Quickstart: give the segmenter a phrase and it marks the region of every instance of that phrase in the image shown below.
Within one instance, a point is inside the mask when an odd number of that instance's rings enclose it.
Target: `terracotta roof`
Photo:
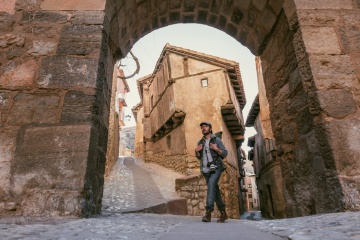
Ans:
[[[202,53],[187,49],[173,46],[167,43],[163,49],[157,62],[153,73],[151,77],[152,77],[151,81],[160,67],[165,56],[167,52],[171,52],[176,54],[190,57],[194,59],[214,65],[222,67],[226,69],[237,98],[242,110],[246,103],[246,99],[242,81],[239,65],[239,63],[237,62],[214,56]]]
[[[147,75],[143,77],[138,79],[137,82],[137,86],[139,95],[141,99],[142,102],[143,99],[143,87],[144,83],[148,81],[148,78],[149,80],[152,76],[152,74],[148,74],[150,75]]]
[[[142,102],[141,102],[136,105],[131,109],[134,117],[135,121],[137,120],[137,114],[139,110],[142,106]]]
[[[257,95],[254,100],[251,108],[248,114],[248,116],[246,120],[245,126],[248,127],[253,127],[257,116],[260,110],[259,100],[259,96]]]

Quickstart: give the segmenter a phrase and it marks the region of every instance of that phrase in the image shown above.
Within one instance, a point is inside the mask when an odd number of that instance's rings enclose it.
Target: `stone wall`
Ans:
[[[104,18],[104,5],[94,5],[94,1],[79,1],[74,5],[67,5],[63,2],[35,1],[20,0],[7,2],[6,6],[0,6],[0,123],[0,177],[2,184],[0,188],[0,215],[64,215],[87,216],[100,213],[110,108],[110,100],[113,62],[106,40],[107,29],[103,28]],[[81,5],[83,11],[75,11]],[[87,6],[79,4],[86,2]]]
[[[202,175],[198,174],[194,174],[177,179],[175,183],[176,187],[176,191],[179,196],[187,199],[188,209],[188,215],[195,216],[201,216],[205,214],[206,208],[205,210],[206,202],[207,188],[205,179]],[[236,172],[237,170],[233,168],[229,165],[225,163],[227,167],[227,170],[223,172],[219,182],[219,185],[224,203],[226,204],[226,211],[229,217],[235,219],[239,219],[240,215],[239,206],[239,196],[234,192],[238,192],[237,176]],[[219,217],[220,213],[216,207],[215,203],[215,210],[211,217]]]
[[[154,153],[151,151],[145,151],[144,158],[145,162],[149,162],[156,163],[170,169],[176,170],[174,171],[184,174],[185,176],[187,171],[188,165],[187,167],[187,162],[192,162],[194,157],[189,156],[185,155],[165,155],[164,152]]]
[[[303,136],[300,141],[308,144],[309,154],[305,157],[312,160],[312,169],[306,169],[305,175],[310,175],[306,172],[311,171],[314,176],[322,175],[321,183],[314,184],[312,180],[319,181],[319,178],[315,179],[303,178],[304,182],[310,180],[315,189],[325,188],[326,193],[317,197],[326,199],[323,204],[319,206],[316,199],[309,197],[308,202],[312,202],[309,207],[314,212],[346,210],[360,211],[360,191],[357,187],[360,183],[360,150],[359,146],[360,140],[360,84],[359,80],[360,64],[360,46],[359,42],[360,22],[360,9],[358,1],[345,0],[347,1],[328,1],[324,4],[305,2],[298,6],[297,14],[292,15],[293,19],[297,17],[298,22],[292,21],[301,26],[295,37],[296,53],[299,63],[299,73],[304,84],[304,89],[308,92],[309,111],[313,116],[314,132]],[[302,189],[308,196],[312,196],[312,192],[307,189]],[[304,147],[295,149],[296,155],[303,151]],[[314,153],[320,152],[319,156],[313,157]]]
[[[185,1],[114,1],[92,0],[65,1],[47,0],[9,0],[0,6],[0,181],[0,214],[59,215],[89,216],[100,212],[109,120],[111,85],[114,60],[125,56],[137,40],[154,30],[176,23],[200,23],[219,29],[249,48],[254,54],[261,56],[265,85],[270,108],[271,120],[281,165],[287,217],[350,210],[360,210],[359,176],[360,96],[359,0],[296,1],[291,0],[207,1],[197,0]]]
[[[105,177],[109,175],[111,171],[111,170],[118,159],[119,155],[119,143],[120,139],[119,132],[119,118],[118,113],[117,113],[115,108],[116,94],[116,86],[117,86],[116,82],[117,80],[116,71],[114,71],[111,98],[110,110],[109,121],[109,129],[108,140],[106,156],[105,173]]]

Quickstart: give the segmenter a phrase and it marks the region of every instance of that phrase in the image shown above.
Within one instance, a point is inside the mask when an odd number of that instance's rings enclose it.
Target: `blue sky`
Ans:
[[[126,98],[128,106],[125,113],[132,116],[130,121],[126,121],[126,126],[134,126],[135,122],[130,109],[140,101],[136,85],[136,80],[153,72],[156,63],[166,43],[178,47],[180,47],[238,62],[240,67],[247,102],[243,111],[244,119],[246,122],[247,114],[251,107],[253,101],[258,91],[255,61],[255,56],[245,47],[224,32],[208,26],[196,24],[176,24],[156,30],[148,34],[136,42],[132,49],[132,51],[139,60],[140,64],[140,72],[131,79],[127,80],[130,88],[130,92]],[[121,60],[121,64],[126,66],[122,67],[126,76],[132,74],[136,66],[133,60],[128,56]],[[247,138],[255,134],[254,128],[246,128],[245,137]],[[245,141],[244,148],[247,142]]]

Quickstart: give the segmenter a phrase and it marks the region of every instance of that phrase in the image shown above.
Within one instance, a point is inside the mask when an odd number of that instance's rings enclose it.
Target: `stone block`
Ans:
[[[48,12],[44,11],[40,12],[35,12],[31,11],[29,12],[25,11],[23,13],[21,21],[24,23],[32,22],[37,23],[63,23],[67,22],[68,15],[64,13],[54,12]]]
[[[29,33],[34,36],[45,36],[49,38],[56,39],[57,39],[58,33],[58,28],[57,30],[58,25],[48,26],[37,26],[31,25],[33,26],[26,27],[26,25],[23,29],[24,34],[25,33]]]
[[[352,120],[335,120],[325,123],[326,132],[329,133],[331,147],[333,151],[336,164],[336,168],[340,176],[344,176],[353,177],[360,175],[360,150],[359,146],[360,140],[360,121],[356,119]]]
[[[67,191],[56,189],[42,189],[36,188],[32,189],[26,189],[23,194],[27,196],[24,198],[20,204],[23,216],[81,216],[81,207],[82,195],[80,191]]]
[[[339,28],[339,31],[341,35],[341,42],[344,49],[346,49],[347,52],[352,53],[359,53],[360,51],[360,36],[359,31],[360,33],[360,27],[358,26],[343,26]]]
[[[310,111],[310,109],[305,107],[297,112],[296,111],[295,120],[298,134],[306,134],[312,130],[313,128],[313,116]]]
[[[342,15],[342,17],[344,21],[345,22],[350,25],[352,25],[359,26],[360,22],[360,16],[359,11],[350,11],[352,12],[347,12]],[[360,3],[360,0],[358,0],[359,1]]]
[[[7,121],[7,124],[13,126],[20,126],[24,124],[33,123],[53,123],[58,121],[57,113],[60,101],[60,97],[58,95],[38,94],[32,94],[20,93],[13,99],[13,106],[11,107]]]
[[[82,92],[72,91],[68,91],[65,96],[62,114],[61,117],[61,122],[83,122],[90,121],[93,116],[97,115],[96,102],[96,96],[92,95],[88,95]]]
[[[103,0],[79,0],[75,1],[71,0],[65,0],[61,1],[55,0],[44,0],[41,4],[41,9],[54,11],[61,10],[104,10],[105,8],[105,1]]]
[[[57,190],[82,191],[84,184],[89,152],[91,125],[68,125],[66,126],[31,126],[23,128],[18,140],[18,145],[15,152],[15,160],[12,164],[12,179],[14,186],[13,191],[19,196],[23,192],[33,189],[39,189],[48,190],[52,189]]]
[[[299,91],[297,95],[291,97],[289,100],[288,108],[287,108],[289,115],[295,114],[295,113],[299,111],[307,105],[307,95],[305,91]]]
[[[0,32],[11,32],[13,29],[13,25],[15,21],[14,15],[12,15],[6,12],[1,12],[0,10]]]
[[[64,55],[88,55],[93,52],[98,53],[100,49],[102,37],[102,33],[101,26],[97,25],[92,25],[88,26],[82,25],[73,25],[69,26],[65,26],[62,30],[60,40],[57,51],[57,54]]]
[[[302,82],[302,78],[301,77],[299,68],[298,67],[290,74],[289,81],[289,93],[290,95],[294,94],[294,93],[298,87]]]
[[[23,47],[25,43],[25,37],[21,35],[10,34],[0,35],[0,47],[4,48],[15,45],[15,46],[19,47]]]
[[[9,108],[11,101],[10,97],[11,99],[10,93],[6,92],[0,92],[0,110],[4,110]]]
[[[55,51],[57,46],[57,42],[49,41],[45,41],[39,40],[41,41],[34,40],[33,43],[32,47],[29,48],[28,52],[30,55],[37,56],[43,56]]]
[[[323,9],[353,9],[352,2],[352,0],[328,0],[322,1],[304,0],[294,0],[296,7],[298,10],[307,9],[318,9],[316,10]]]
[[[357,110],[357,105],[355,101],[351,92],[352,91],[346,90],[329,90],[325,91],[318,91],[318,97],[321,109],[329,116],[332,117],[339,119],[343,118],[347,116],[356,112]]]
[[[42,1],[43,0],[17,0],[16,3],[16,9],[19,10],[34,11],[39,9],[39,6]]]
[[[356,77],[356,73],[354,68],[353,61],[350,56],[346,55],[310,55],[309,59],[312,71],[314,82],[317,89],[326,89],[343,88],[347,89],[356,88],[358,84]]]
[[[298,19],[302,26],[309,26],[324,27],[328,26],[328,27],[336,25],[339,25],[341,21],[341,18],[339,14],[336,10],[324,10],[320,11],[316,10],[309,10],[305,11],[300,11],[298,14]]]
[[[269,4],[272,9],[275,13],[277,15],[279,14],[283,7],[284,0],[273,0],[269,2]]]
[[[32,86],[35,82],[36,75],[38,71],[39,67],[36,61],[34,60],[29,60],[22,63],[17,62],[13,62],[13,64],[8,66],[9,65],[2,66],[0,67],[4,67],[4,72],[5,73],[0,76],[0,86],[3,87],[9,88],[22,87],[28,87]]]
[[[37,83],[39,87],[46,88],[67,88],[71,89],[86,88],[96,88],[96,81],[98,66],[98,60],[91,58],[79,58],[67,56],[53,56],[43,59],[41,67],[38,81]]]
[[[105,13],[102,11],[75,11],[71,16],[71,17],[70,21],[75,25],[83,24],[88,25],[102,25],[104,22]]]
[[[14,134],[12,134],[0,133],[0,183],[1,181],[0,190],[0,202],[7,201],[10,195],[10,188],[11,190],[10,181],[10,167],[14,156],[13,156],[16,145],[15,144],[15,140],[16,138]],[[0,213],[1,211],[1,206],[0,208]]]
[[[267,10],[265,10],[263,14],[261,16],[260,22],[261,26],[263,26],[266,30],[270,32],[270,31],[275,23],[276,19],[276,17],[271,11]]]
[[[360,54],[358,54],[353,56],[352,57],[354,63],[355,69],[356,74],[358,79],[360,79]]]
[[[23,52],[23,48],[18,47],[14,46],[11,46],[7,52],[6,53],[6,58],[7,60],[11,60],[20,56],[21,56],[22,52]]]
[[[260,0],[252,0],[252,3],[255,7],[257,9],[260,11],[262,11],[264,8],[266,4],[266,1]]]
[[[0,12],[5,12],[9,14],[14,14],[15,12],[15,6],[16,0],[0,0]]]
[[[302,35],[306,50],[308,53],[327,54],[341,54],[341,51],[339,42],[334,28],[330,27],[321,27],[317,28],[313,27],[302,27],[301,29]]]
[[[0,183],[1,181],[0,190],[0,202],[3,202],[7,200],[11,194],[10,193],[11,188],[10,181],[10,170],[11,162],[5,162],[1,161],[0,164]],[[0,213],[1,211],[1,206],[0,208]]]

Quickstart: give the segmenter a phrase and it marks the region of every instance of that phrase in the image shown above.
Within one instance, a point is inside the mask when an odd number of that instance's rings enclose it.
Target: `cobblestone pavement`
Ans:
[[[105,180],[104,186],[103,203],[102,211],[115,213],[126,212],[142,209],[157,205],[165,202],[169,200],[178,198],[175,191],[175,179],[183,176],[183,175],[161,166],[153,163],[145,163],[142,159],[130,157],[120,157],[114,166],[108,177]]]
[[[105,179],[103,196],[102,205],[103,203],[102,211],[118,212],[119,211],[136,208],[134,183],[132,174],[131,170],[124,166],[124,158],[119,158],[117,162],[114,165],[109,176]]]
[[[321,214],[310,216],[293,218],[273,220],[249,221],[243,223],[260,229],[267,232],[270,232],[278,236],[286,237],[293,240],[318,240],[322,239],[331,240],[360,240],[360,212],[344,212],[338,213]]]
[[[257,212],[244,214],[239,220],[230,219],[224,224],[219,224],[214,221],[210,223],[201,223],[201,217],[181,216],[165,214],[133,213],[120,213],[134,209],[148,206],[160,201],[176,198],[174,180],[182,175],[154,164],[143,163],[141,159],[127,158],[120,158],[114,167],[112,173],[107,179],[104,187],[103,214],[86,219],[62,218],[27,218],[23,217],[13,218],[0,218],[0,239],[103,239],[162,240],[205,239],[209,240],[216,239],[240,239],[244,240],[257,239],[267,239],[316,240],[320,239],[333,240],[360,240],[360,212],[349,212],[325,214],[303,217],[275,220],[264,220]],[[153,193],[140,189],[141,193],[134,183],[142,179],[141,184],[151,183]],[[142,200],[144,191],[149,202]]]

